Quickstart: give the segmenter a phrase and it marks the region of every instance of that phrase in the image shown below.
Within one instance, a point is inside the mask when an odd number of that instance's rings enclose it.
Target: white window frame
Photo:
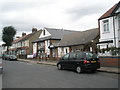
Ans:
[[[110,32],[109,27],[109,20],[107,19],[103,21],[103,31],[106,32]]]

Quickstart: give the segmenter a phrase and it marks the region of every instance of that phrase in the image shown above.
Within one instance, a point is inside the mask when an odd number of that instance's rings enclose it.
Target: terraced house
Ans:
[[[10,48],[10,53],[13,53],[18,55],[20,59],[21,58],[27,58],[27,54],[28,55],[32,54],[33,50],[32,43],[34,40],[38,39],[41,33],[41,30],[36,31],[38,30],[35,28],[33,28],[32,31],[33,32],[27,35],[25,34],[27,33],[22,33],[22,37],[19,38],[14,40],[12,46]]]
[[[119,2],[116,4],[106,12],[98,19],[99,25],[100,35],[100,39],[98,45],[100,49],[112,47],[118,47],[116,48],[120,47],[120,2]]]

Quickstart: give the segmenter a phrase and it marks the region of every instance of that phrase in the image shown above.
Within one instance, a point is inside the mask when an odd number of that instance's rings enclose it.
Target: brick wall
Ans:
[[[101,56],[100,58],[100,62],[101,66],[110,67],[120,67],[120,56]]]

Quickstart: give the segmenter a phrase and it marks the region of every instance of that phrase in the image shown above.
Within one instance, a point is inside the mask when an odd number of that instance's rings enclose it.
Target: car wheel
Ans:
[[[82,70],[80,66],[77,66],[76,71],[78,74],[82,72]]]
[[[57,66],[58,70],[62,70],[62,68],[61,64],[58,64]]]

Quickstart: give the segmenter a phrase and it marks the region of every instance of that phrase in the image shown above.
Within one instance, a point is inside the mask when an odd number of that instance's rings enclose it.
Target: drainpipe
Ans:
[[[116,41],[115,30],[115,24],[114,15],[113,17],[113,25],[114,37],[114,44],[116,48]]]

